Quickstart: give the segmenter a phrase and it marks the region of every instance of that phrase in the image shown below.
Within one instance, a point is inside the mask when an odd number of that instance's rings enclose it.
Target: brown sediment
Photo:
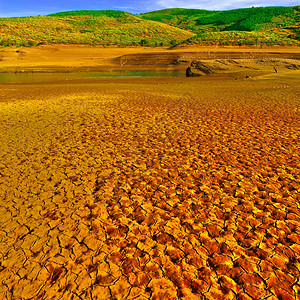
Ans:
[[[46,45],[29,48],[4,48],[0,49],[0,72],[102,72],[106,72],[116,70],[162,70],[179,69],[184,70],[190,62],[194,60],[231,59],[259,59],[263,58],[300,59],[300,47],[278,47],[278,46],[259,48],[255,47],[215,47],[191,46],[177,47],[172,49],[159,47],[155,48],[147,47],[109,48],[84,46],[56,45]]]
[[[300,247],[299,239],[300,217],[300,148],[299,71],[258,78],[251,81],[240,78],[236,80],[230,76],[191,78],[107,78],[69,83],[2,85],[0,94],[0,299],[267,299],[296,299],[300,298],[299,271]]]

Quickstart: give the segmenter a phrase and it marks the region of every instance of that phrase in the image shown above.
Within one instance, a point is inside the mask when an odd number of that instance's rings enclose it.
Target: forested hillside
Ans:
[[[173,41],[182,41],[194,35],[193,33],[161,23],[141,19],[131,14],[120,11],[73,11],[59,13],[47,16],[26,17],[16,18],[0,18],[0,46],[30,46],[44,44],[76,44],[99,45],[110,46],[114,45],[121,46],[150,46],[169,45]]]
[[[177,8],[160,10],[138,15],[133,15],[122,11],[104,10],[86,10],[62,12],[45,16],[10,18],[0,18],[0,46],[31,46],[43,44],[78,44],[112,46],[175,46],[179,44],[224,45],[300,45],[300,6],[294,7],[257,7],[224,11],[212,11],[196,9],[187,9]]]
[[[144,19],[158,21],[172,26],[191,31],[197,35],[186,41],[189,43],[212,44],[221,44],[225,45],[234,44],[240,45],[245,44],[253,45],[254,44],[266,44],[270,45],[279,44],[284,45],[297,44],[300,39],[300,6],[295,7],[258,7],[239,9],[224,11],[213,11],[193,9],[183,9],[179,8],[160,10],[139,15]]]

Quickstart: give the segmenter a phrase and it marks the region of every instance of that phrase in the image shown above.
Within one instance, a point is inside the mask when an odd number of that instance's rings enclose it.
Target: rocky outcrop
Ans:
[[[190,65],[186,70],[186,77],[195,77],[214,74],[219,74],[232,73],[243,72],[243,76],[248,75],[248,78],[251,74],[255,76],[257,72],[262,71],[272,73],[280,73],[289,70],[293,71],[296,70],[300,70],[300,66],[299,61],[290,59],[266,58],[257,60],[253,59],[224,59],[202,60],[193,60]],[[246,71],[251,73],[249,74],[245,74]]]
[[[201,61],[192,61],[191,63],[191,67],[193,68],[199,72],[200,72],[207,75],[207,74],[211,74],[214,73],[212,66],[211,66],[208,64]]]
[[[215,63],[213,64],[209,62],[204,62],[199,60],[197,61],[192,61],[190,65],[186,70],[186,77],[197,77],[205,75],[207,75],[215,73],[216,70],[223,70],[223,68],[221,68]]]
[[[189,66],[186,70],[186,77],[198,77],[204,75],[202,74],[201,74],[195,70],[190,67]]]

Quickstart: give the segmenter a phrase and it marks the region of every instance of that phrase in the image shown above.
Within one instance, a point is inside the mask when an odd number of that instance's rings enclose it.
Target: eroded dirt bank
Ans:
[[[289,78],[275,74],[263,80],[249,81],[224,78],[167,78],[107,79],[59,84],[1,85],[0,96],[0,299],[268,299],[300,299],[299,273],[300,265],[300,193],[300,133],[299,78],[293,73]]]
[[[300,48],[290,47],[271,47],[265,48],[227,47],[222,48],[218,47],[180,47],[172,49],[162,48],[108,48],[75,46],[53,45],[28,48],[4,48],[0,49],[0,72],[62,72],[95,71],[124,70],[141,70],[184,69],[192,60],[207,59],[254,59],[265,58],[300,59]]]

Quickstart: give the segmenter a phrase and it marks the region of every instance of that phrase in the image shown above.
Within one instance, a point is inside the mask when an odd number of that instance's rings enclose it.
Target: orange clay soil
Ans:
[[[126,78],[46,84],[1,85],[0,95],[0,299],[210,299],[300,299],[300,142],[300,90],[299,71],[285,76],[271,76],[255,80],[234,80],[224,77],[182,78]]]
[[[60,45],[49,45],[29,48],[4,48],[0,49],[0,72],[62,72],[85,71],[133,70],[138,70],[181,69],[185,69],[193,59],[215,59],[219,58],[228,59],[241,59],[266,58],[279,58],[300,59],[300,47],[277,47],[279,46],[261,48],[251,47],[221,47],[213,46],[209,47],[183,46],[172,49],[158,47],[154,48],[149,47],[145,48],[140,47],[132,48],[112,48]]]

